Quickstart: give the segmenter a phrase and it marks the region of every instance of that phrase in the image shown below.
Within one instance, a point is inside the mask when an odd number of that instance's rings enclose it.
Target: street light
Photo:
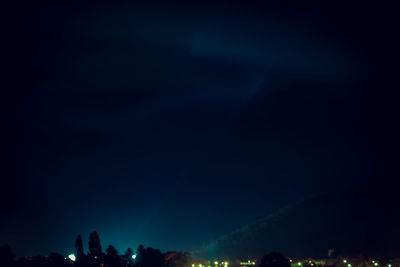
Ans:
[[[75,261],[76,260],[76,256],[74,254],[70,254],[69,256],[68,254],[68,257],[71,261]]]
[[[135,260],[137,255],[135,253],[133,256],[132,254],[132,259]]]

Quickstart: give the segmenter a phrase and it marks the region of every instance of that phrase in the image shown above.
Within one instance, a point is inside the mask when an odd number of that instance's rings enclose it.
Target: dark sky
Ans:
[[[183,6],[117,3],[111,4],[35,4],[14,6],[6,18],[5,61],[9,71],[1,98],[2,129],[1,134],[1,159],[2,169],[0,243],[9,243],[18,256],[53,252],[72,253],[75,236],[81,232],[87,245],[89,231],[98,230],[104,247],[112,243],[122,252],[128,247],[135,248],[141,243],[165,250],[194,249],[284,206],[308,196],[378,182],[383,183],[391,179],[394,162],[392,151],[397,107],[394,94],[395,64],[391,62],[396,46],[394,42],[396,31],[393,8],[386,6],[314,3],[246,6],[242,4],[193,4]]]

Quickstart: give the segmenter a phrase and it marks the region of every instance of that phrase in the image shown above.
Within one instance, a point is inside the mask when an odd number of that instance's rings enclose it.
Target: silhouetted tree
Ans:
[[[0,266],[9,267],[15,266],[16,262],[15,264],[14,256],[9,245],[2,245],[4,246],[0,246]]]
[[[47,258],[47,265],[51,267],[59,267],[68,266],[68,264],[62,255],[58,253],[50,253],[48,257]]]
[[[164,265],[164,257],[160,250],[151,248],[152,247],[145,248],[141,245],[140,245],[137,250],[137,255],[135,265],[139,267],[163,267]]]
[[[107,249],[106,252],[105,261],[106,265],[110,266],[111,267],[122,267],[121,260],[119,256],[117,251],[114,246],[110,245]]]
[[[165,254],[165,262],[167,267],[186,267],[190,266],[191,260],[191,254],[188,252],[169,252]]]
[[[114,246],[110,245],[109,246],[106,250],[107,256],[117,257],[118,255],[118,253]]]
[[[136,262],[137,262],[141,261],[141,257],[142,259],[145,255],[146,250],[142,244],[137,248],[137,254],[136,252],[137,257],[136,258]]]
[[[45,257],[39,254],[35,256],[30,259],[29,263],[29,267],[42,267],[46,265],[46,261]]]
[[[102,254],[102,249],[99,236],[97,232],[95,231],[91,233],[89,239],[89,252],[91,256],[96,258],[96,257],[100,258]]]
[[[134,254],[133,250],[130,248],[128,248],[125,253],[126,254],[124,254],[126,258],[131,259],[132,259],[132,257]]]
[[[272,252],[264,256],[261,260],[259,267],[290,267],[290,261],[286,258],[280,253],[276,252]]]
[[[75,242],[76,256],[76,257],[78,260],[82,258],[84,255],[83,247],[82,236],[79,234],[76,238]]]
[[[133,250],[130,248],[128,248],[125,252],[123,256],[124,263],[127,265],[133,265],[133,259],[132,257],[134,254]]]

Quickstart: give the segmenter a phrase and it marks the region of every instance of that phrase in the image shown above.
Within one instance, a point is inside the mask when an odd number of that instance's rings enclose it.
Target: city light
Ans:
[[[76,259],[75,255],[74,254],[70,254],[69,256],[68,254],[68,258],[72,261],[75,261]]]
[[[378,266],[378,263],[376,262],[373,263],[375,264],[373,265]]]
[[[301,266],[302,265],[301,262],[298,262],[298,265]]]
[[[246,261],[248,262],[240,262],[240,265],[255,265],[255,262],[250,260]]]
[[[345,259],[344,258],[343,263],[347,263],[347,260]]]
[[[132,254],[132,259],[135,260],[137,255],[135,253],[133,256]]]
[[[217,265],[218,265],[218,261],[215,261],[214,264]]]

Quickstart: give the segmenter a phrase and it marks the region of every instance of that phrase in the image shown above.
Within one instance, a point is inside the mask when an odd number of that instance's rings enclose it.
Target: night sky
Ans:
[[[79,232],[87,245],[89,232],[98,231],[104,247],[112,243],[121,253],[128,247],[136,248],[141,243],[164,250],[192,250],[282,207],[310,196],[371,184],[387,184],[397,175],[395,155],[397,110],[396,75],[393,59],[397,46],[394,41],[398,30],[394,21],[394,8],[388,6],[315,3],[293,3],[285,5],[247,5],[236,3],[175,5],[114,3],[110,4],[30,4],[11,7],[6,18],[4,61],[8,70],[1,96],[1,197],[0,244],[9,243],[18,256],[57,251],[63,253],[73,252],[74,239]]]

